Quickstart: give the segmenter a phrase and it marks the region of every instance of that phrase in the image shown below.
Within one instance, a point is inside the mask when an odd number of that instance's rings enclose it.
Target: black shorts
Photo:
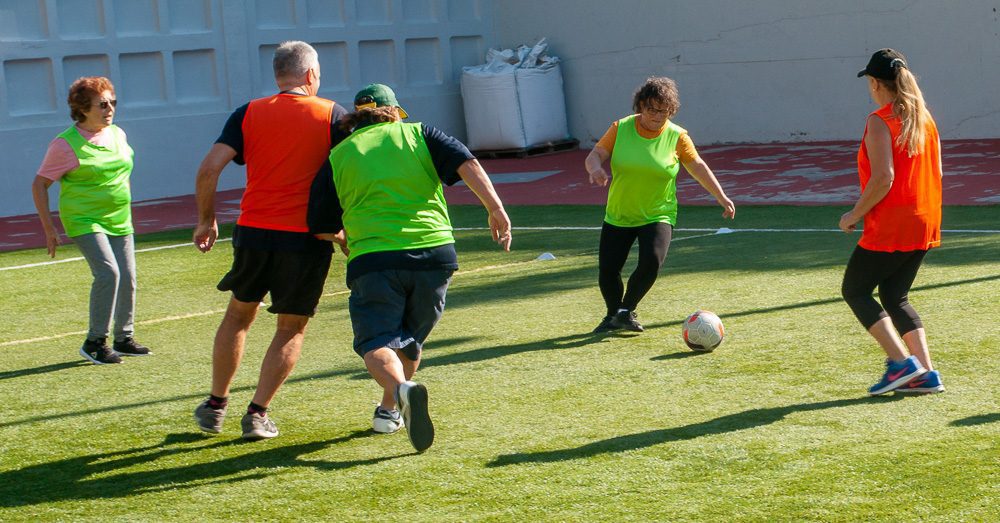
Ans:
[[[384,347],[400,350],[410,361],[419,359],[423,344],[443,313],[447,288],[453,271],[449,269],[425,270],[404,270],[389,269],[363,274],[352,281],[349,308],[354,334],[354,351],[362,357],[368,352]]]
[[[276,314],[291,314],[311,317],[315,314],[326,280],[332,257],[331,253],[319,253],[307,251],[274,251],[234,246],[234,258],[232,268],[222,279],[216,287],[221,291],[231,291],[235,299],[244,302],[260,302],[270,292],[271,303],[267,311]]]

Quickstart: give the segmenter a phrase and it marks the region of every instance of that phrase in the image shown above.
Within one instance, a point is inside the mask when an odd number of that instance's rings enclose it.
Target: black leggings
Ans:
[[[927,250],[884,252],[871,251],[858,246],[852,254],[845,271],[842,287],[842,296],[866,330],[886,316],[890,317],[892,322],[898,333],[902,335],[923,327],[920,317],[908,301],[908,294]],[[873,298],[872,294],[877,285],[881,304]]]
[[[599,250],[599,286],[607,308],[607,315],[613,315],[621,308],[634,311],[640,301],[651,288],[666,257],[672,235],[672,225],[665,223],[657,222],[637,227],[618,227],[605,222],[602,229]],[[637,238],[639,246],[638,263],[628,280],[627,291],[623,284],[621,271]]]

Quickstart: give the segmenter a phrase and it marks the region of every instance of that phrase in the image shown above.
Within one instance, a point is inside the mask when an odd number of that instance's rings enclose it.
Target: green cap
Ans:
[[[369,84],[356,94],[354,101],[355,106],[355,110],[372,107],[393,106],[397,107],[400,118],[407,118],[408,114],[400,107],[395,95],[391,88],[383,84]]]

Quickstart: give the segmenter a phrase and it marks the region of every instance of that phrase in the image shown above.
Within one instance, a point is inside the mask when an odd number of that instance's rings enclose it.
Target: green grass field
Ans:
[[[428,386],[438,436],[433,448],[415,455],[404,434],[381,436],[369,432],[371,414],[380,392],[352,350],[343,257],[336,258],[317,317],[311,322],[301,361],[270,409],[283,434],[274,440],[243,444],[239,437],[239,414],[252,395],[262,354],[273,332],[274,318],[264,312],[251,332],[224,433],[212,438],[197,431],[190,413],[209,390],[211,341],[228,298],[213,287],[232,261],[228,242],[205,255],[188,246],[139,253],[138,340],[154,348],[155,356],[107,366],[87,365],[77,354],[86,326],[89,271],[81,261],[0,272],[0,293],[5,297],[0,333],[0,521],[483,521],[903,521],[997,521],[1000,502],[1000,394],[994,378],[1000,373],[1000,233],[944,233],[944,245],[929,255],[910,296],[928,328],[929,342],[948,391],[935,396],[866,398],[865,391],[879,376],[883,356],[838,296],[842,270],[857,238],[837,232],[740,232],[714,235],[683,228],[835,228],[843,207],[743,207],[735,221],[723,223],[716,208],[682,208],[680,226],[659,280],[638,310],[645,334],[590,335],[604,311],[596,281],[597,230],[516,230],[512,253],[499,252],[482,230],[457,232],[461,269],[453,279],[445,315],[428,342],[418,379]],[[696,354],[683,346],[679,322],[696,308],[712,309],[725,321],[728,338],[714,354]],[[598,226],[604,211],[595,207],[510,208],[515,226]],[[945,229],[999,229],[1000,206],[946,208]],[[0,268],[43,262],[44,250],[0,253]],[[483,227],[486,214],[479,208],[453,207],[456,227]],[[140,249],[188,242],[189,231],[139,237]],[[544,251],[556,254],[554,261],[532,261]],[[77,256],[68,244],[58,258]]]

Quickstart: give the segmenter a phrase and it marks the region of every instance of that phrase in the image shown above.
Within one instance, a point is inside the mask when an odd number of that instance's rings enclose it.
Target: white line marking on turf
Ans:
[[[0,271],[21,269],[59,264],[84,260],[84,257],[75,257],[57,260],[22,265],[18,266],[0,267]],[[194,243],[188,242],[189,243],[177,244],[139,249],[135,250],[136,253],[148,252],[162,250],[191,246],[192,248]],[[231,241],[231,238],[216,239],[216,243],[222,242]]]
[[[749,228],[733,229],[725,227],[721,228],[675,228],[676,232],[711,232],[721,234],[741,232],[843,232],[838,228],[829,228],[825,229],[815,228],[797,228],[793,229],[777,228]],[[555,230],[577,230],[600,231],[602,227],[557,226],[539,227],[512,227],[513,230],[532,230],[536,231]],[[942,229],[942,233],[999,234],[1000,230],[972,229]],[[455,231],[471,231],[488,230],[488,227],[466,227],[462,228],[454,228]]]
[[[676,228],[675,232],[712,232],[708,236],[716,234],[726,234],[740,232],[789,232],[798,233],[831,232],[840,233],[840,229],[799,228],[795,229],[767,228],[755,228],[733,229],[725,227],[721,228]],[[82,256],[64,259],[14,266],[0,267],[0,271],[16,270],[85,260]],[[556,226],[540,227],[513,227],[513,230],[542,231],[552,230],[557,231],[571,231],[575,230],[600,231],[602,227]],[[980,229],[942,229],[941,233],[958,234],[1000,234],[1000,230]],[[192,242],[140,249],[136,249],[136,253],[148,252],[192,246]],[[488,227],[464,227],[453,229],[456,231],[475,231],[488,230]],[[217,239],[217,243],[231,241],[231,238]],[[679,238],[672,241],[681,240]]]
[[[675,231],[682,232],[707,232],[702,234],[677,238],[673,238],[672,242],[705,237],[736,232],[842,232],[838,229],[736,229],[722,228],[718,229],[700,228],[682,228]],[[226,309],[208,311],[169,316],[161,318],[139,321],[137,325],[148,325],[225,313]],[[47,336],[20,340],[0,342],[1,347],[48,341],[68,337],[86,335],[88,331],[78,331]],[[537,261],[533,259],[524,261],[505,264],[486,266],[468,270],[458,270],[455,275],[470,274],[530,264]],[[522,230],[600,230],[600,227],[516,227]],[[73,258],[69,259],[14,267],[0,268],[0,271],[81,260],[84,258]],[[189,246],[191,243],[180,244],[156,247],[138,250],[135,252],[145,252]],[[946,230],[941,232],[964,233],[985,233],[989,234],[1000,233],[1000,230]],[[349,294],[350,290],[342,290],[323,294],[322,297],[328,297]],[[489,230],[481,226],[480,228],[457,228],[454,230]],[[598,251],[587,251],[576,255],[592,255]],[[217,242],[230,241],[231,238],[217,240]],[[262,308],[268,304],[262,303]]]

